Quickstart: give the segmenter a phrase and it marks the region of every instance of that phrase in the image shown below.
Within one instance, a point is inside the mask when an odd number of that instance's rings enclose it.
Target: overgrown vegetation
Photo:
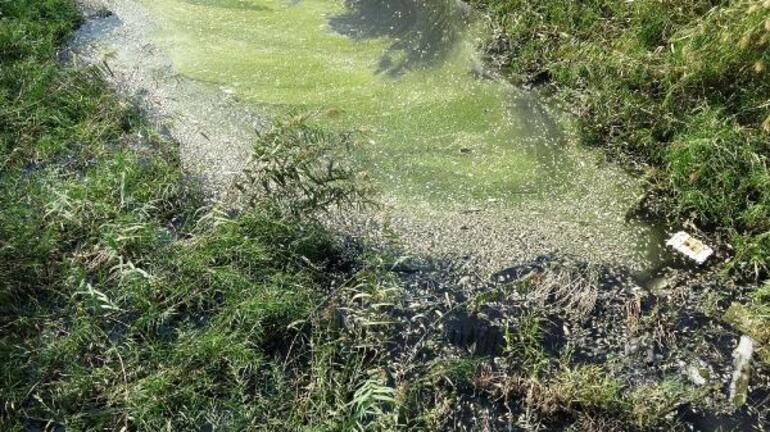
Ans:
[[[312,218],[320,211],[324,212],[342,204],[354,204],[363,205],[372,204],[365,177],[352,172],[339,162],[355,143],[352,133],[334,133],[312,123],[313,114],[295,114],[275,121],[269,129],[261,133],[255,144],[252,160],[244,172],[244,179],[237,186],[241,200],[247,200],[250,206],[268,208],[284,216],[295,218]]]
[[[741,280],[760,281],[770,275],[770,93],[770,2],[755,0],[639,0],[635,1],[595,0],[577,2],[510,0],[473,0],[493,15],[500,37],[490,46],[489,55],[508,73],[522,81],[544,86],[575,115],[579,136],[584,144],[601,147],[615,157],[643,170],[650,192],[639,208],[670,219],[673,224],[693,228],[693,224],[729,246],[730,259],[724,266],[731,276]],[[769,326],[767,287],[757,290],[741,315],[744,329],[761,343],[768,343],[762,328]]]
[[[236,213],[206,205],[195,182],[182,174],[175,145],[155,135],[132,107],[107,90],[97,71],[73,71],[55,62],[57,47],[80,20],[72,0],[22,0],[0,3],[0,131],[2,142],[0,185],[0,349],[2,401],[0,416],[1,430],[51,429],[63,425],[68,430],[206,430],[212,428],[278,430],[322,429],[351,430],[382,417],[390,390],[370,368],[385,348],[370,342],[378,334],[367,297],[384,303],[389,292],[373,261],[347,261],[328,233],[304,214],[342,202],[357,193],[343,168],[324,170],[334,178],[314,177],[319,154],[282,158],[282,162],[302,162],[271,171],[296,187],[319,179],[328,185],[290,198],[298,212],[281,213],[289,201],[273,207],[260,201]],[[295,123],[281,130],[281,137],[306,136],[315,129]],[[345,308],[346,321],[340,323],[335,308]]]
[[[770,271],[770,173],[767,160],[770,125],[770,3],[753,0],[724,1],[712,0],[644,0],[640,1],[596,0],[582,2],[509,0],[475,0],[495,16],[506,39],[495,45],[498,57],[504,57],[504,69],[525,81],[548,83],[575,113],[583,143],[600,146],[623,159],[644,162],[656,202],[661,211],[683,223],[690,221],[729,240],[734,249],[734,260],[727,266],[737,275],[756,278]]]
[[[303,115],[279,120],[255,142],[255,158],[241,185],[244,204],[236,210],[206,203],[196,182],[182,173],[175,145],[157,135],[131,106],[107,89],[97,71],[74,71],[55,62],[57,47],[79,21],[72,0],[17,0],[0,3],[0,353],[0,430],[222,430],[309,431],[444,430],[481,427],[570,428],[574,430],[670,430],[680,424],[670,413],[697,397],[680,378],[649,376],[631,383],[616,376],[619,365],[575,362],[567,348],[556,354],[547,350],[549,315],[559,315],[577,329],[589,322],[598,302],[606,312],[621,295],[599,292],[599,268],[566,266],[562,273],[540,270],[525,282],[463,291],[439,277],[415,282],[406,258],[345,247],[316,221],[317,214],[333,207],[367,202],[358,177],[334,160],[333,153],[351,143],[351,136],[328,133]],[[484,330],[494,335],[490,315],[502,309],[505,318],[495,358],[473,351]],[[454,316],[480,323],[470,347],[449,342],[445,327]],[[642,326],[661,328],[664,321],[622,304],[621,316],[605,315],[614,326],[631,310],[626,326],[634,333]]]

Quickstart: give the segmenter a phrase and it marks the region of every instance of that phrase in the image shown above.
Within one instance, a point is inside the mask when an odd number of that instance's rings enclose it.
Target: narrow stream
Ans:
[[[637,180],[571,141],[567,121],[541,102],[535,93],[520,89],[486,71],[477,49],[488,29],[466,4],[453,0],[139,0],[154,24],[146,40],[159,48],[169,60],[162,72],[188,80],[203,88],[232,96],[267,119],[289,112],[319,111],[322,123],[339,130],[366,130],[366,140],[349,155],[357,167],[370,173],[392,212],[386,217],[411,239],[417,252],[494,255],[493,267],[544,254],[562,253],[608,262],[641,271],[654,265],[660,254],[660,233],[641,222],[627,219],[625,214],[642,192]],[[126,41],[109,35],[109,31],[91,35],[109,54],[107,61],[116,68],[135,61],[136,52],[128,54]],[[126,26],[132,18],[118,15]],[[221,153],[233,152],[223,144]],[[206,103],[204,98],[187,104]]]

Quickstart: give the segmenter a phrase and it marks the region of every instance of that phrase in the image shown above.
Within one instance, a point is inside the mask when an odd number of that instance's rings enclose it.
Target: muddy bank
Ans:
[[[589,264],[572,259],[545,256],[495,273],[492,280],[452,272],[447,265],[415,262],[396,267],[411,288],[405,299],[390,312],[400,328],[390,346],[395,359],[390,371],[396,383],[418,381],[449,364],[470,368],[465,378],[454,377],[417,391],[425,398],[438,404],[451,399],[441,424],[447,430],[502,430],[541,431],[578,430],[605,431],[653,430],[710,431],[762,431],[770,429],[770,370],[754,356],[746,389],[746,402],[736,409],[730,394],[736,366],[735,355],[742,334],[722,318],[731,303],[750,291],[750,287],[727,287],[712,274],[693,275],[682,262],[677,268],[665,268],[656,276],[666,281],[642,286],[621,269]]]

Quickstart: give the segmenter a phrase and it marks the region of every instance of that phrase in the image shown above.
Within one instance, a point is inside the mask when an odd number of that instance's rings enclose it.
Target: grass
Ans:
[[[542,343],[544,335],[544,331],[542,325],[543,318],[538,316],[534,313],[529,312],[519,317],[517,328],[513,330],[508,326],[506,326],[504,337],[505,343],[505,352],[507,356],[518,359],[520,367],[531,375],[536,375],[542,372],[549,363],[548,356],[542,351]]]
[[[509,374],[502,383],[498,382],[488,388],[481,388],[482,391],[489,391],[493,396],[503,400],[512,400],[524,405],[529,412],[538,414],[542,427],[560,428],[569,425],[566,430],[585,431],[612,431],[685,430],[674,416],[669,416],[678,406],[696,400],[697,395],[677,378],[665,378],[659,381],[629,386],[610,374],[607,369],[599,365],[581,365],[571,366],[561,363],[556,363],[542,369],[540,376]]]
[[[279,121],[255,143],[255,160],[243,184],[244,206],[236,210],[206,203],[198,184],[181,170],[176,145],[160,137],[128,103],[107,89],[97,70],[74,71],[55,62],[57,48],[80,20],[72,0],[18,0],[0,3],[0,321],[0,430],[203,430],[340,431],[445,430],[465,414],[457,406],[503,411],[514,398],[523,412],[538,413],[545,421],[565,420],[576,428],[639,430],[666,425],[665,415],[690,398],[679,381],[670,379],[632,387],[613,377],[603,365],[570,365],[543,352],[545,317],[527,312],[507,325],[505,357],[498,362],[461,352],[447,358],[436,354],[445,343],[440,332],[422,337],[430,350],[400,357],[392,341],[412,337],[397,318],[411,310],[411,299],[393,269],[398,259],[381,253],[350,254],[317,220],[324,209],[367,200],[358,178],[328,156],[350,137],[330,133],[298,116]],[[467,300],[472,310],[505,297],[503,292]],[[758,292],[756,308],[766,307],[766,288]],[[723,131],[725,142],[742,130]]]
[[[341,169],[330,170],[337,182],[320,190],[326,195],[304,194],[298,211],[281,214],[287,203],[271,206],[261,202],[246,206],[239,214],[206,204],[197,184],[181,171],[176,146],[158,136],[131,106],[108,90],[97,71],[73,71],[55,62],[56,48],[80,20],[72,0],[22,0],[0,3],[0,164],[0,347],[2,400],[0,430],[52,429],[63,425],[68,430],[174,429],[347,430],[374,422],[382,415],[389,389],[376,375],[379,348],[362,348],[381,332],[361,329],[380,318],[360,296],[377,294],[380,304],[388,292],[374,265],[356,260],[356,273],[337,269],[349,265],[331,236],[307,215],[309,207],[321,208],[346,198],[338,193],[348,175]],[[332,306],[343,308],[356,325],[339,327]],[[301,168],[312,169],[311,154],[302,160]],[[297,125],[284,132],[287,137],[301,129]]]
[[[578,2],[507,0],[475,0],[475,4],[487,9],[507,41],[508,52],[502,56],[505,71],[520,82],[539,83],[568,109],[574,112],[580,138],[585,145],[600,147],[614,157],[640,170],[648,181],[648,195],[639,207],[657,217],[667,218],[670,225],[710,232],[712,240],[728,245],[722,248],[731,257],[720,265],[728,277],[761,284],[770,274],[770,165],[768,158],[770,131],[770,5],[767,1],[669,0],[643,0],[639,1],[597,0]],[[761,343],[767,343],[760,329],[770,326],[769,301],[766,288],[759,288],[742,310],[740,322],[753,324],[745,327]]]
[[[612,0],[577,2],[506,0],[478,0],[473,3],[487,7],[510,42],[511,58],[505,70],[522,81],[545,82],[576,115],[583,143],[601,147],[622,160],[641,163],[650,182],[651,200],[647,204],[680,223],[689,221],[730,241],[735,257],[726,267],[740,277],[757,278],[768,274],[770,258],[770,196],[767,145],[770,135],[770,81],[767,68],[770,63],[770,10],[767,3],[755,1],[672,0],[664,2],[653,0],[628,2]]]

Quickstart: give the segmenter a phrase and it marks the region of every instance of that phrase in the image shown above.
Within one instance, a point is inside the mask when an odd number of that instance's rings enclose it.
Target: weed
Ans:
[[[610,376],[600,366],[589,365],[573,368],[567,368],[557,375],[555,379],[553,391],[567,408],[573,410],[577,409],[592,412],[601,412],[616,413],[622,411],[621,384],[616,379]]]
[[[544,332],[542,325],[543,318],[532,312],[525,312],[516,322],[516,327],[506,326],[504,335],[505,345],[505,353],[511,358],[516,359],[521,365],[523,369],[533,375],[537,375],[541,371],[545,370],[545,366],[549,363],[549,358],[545,353],[542,346],[543,342]]]
[[[680,380],[673,378],[668,378],[659,383],[644,385],[635,388],[628,397],[630,422],[640,429],[650,429],[667,425],[667,416],[679,406],[694,400],[695,396],[694,392],[686,387]]]
[[[569,316],[578,319],[585,319],[590,316],[594,308],[598,294],[598,289],[600,285],[600,269],[595,266],[587,265],[588,266],[573,269],[560,266],[556,266],[542,273],[538,282],[527,294],[527,298],[533,304],[542,306],[549,305],[557,307]]]
[[[347,205],[369,203],[369,193],[362,178],[340,163],[338,157],[341,151],[348,151],[353,144],[350,135],[331,132],[311,123],[307,115],[295,115],[276,121],[270,129],[260,134],[255,144],[253,160],[245,171],[245,180],[238,186],[253,206],[265,207],[270,206],[282,214],[294,217],[308,217],[320,211]]]

